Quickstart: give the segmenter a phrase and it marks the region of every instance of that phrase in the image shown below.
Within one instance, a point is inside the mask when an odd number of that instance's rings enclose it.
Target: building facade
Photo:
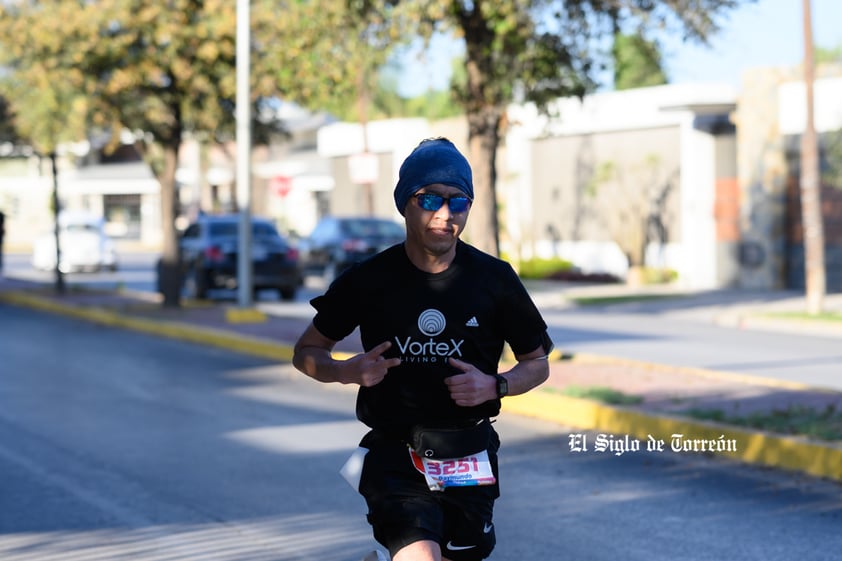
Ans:
[[[557,256],[571,261],[587,272],[603,272],[626,277],[630,268],[647,267],[676,270],[682,283],[693,288],[710,288],[731,283],[730,271],[720,263],[730,241],[719,236],[718,217],[713,211],[717,202],[717,185],[735,180],[734,128],[728,118],[735,105],[735,93],[725,86],[662,86],[594,95],[582,100],[564,100],[555,108],[556,118],[541,117],[528,107],[515,115],[516,126],[507,137],[507,148],[512,151],[519,142],[525,145],[507,158],[509,176],[517,178],[507,191],[518,199],[509,204],[521,210],[519,229],[522,254],[546,257]]]
[[[501,249],[512,262],[536,256],[568,259],[585,272],[608,273],[624,279],[638,266],[673,270],[682,286],[694,289],[729,287],[802,289],[804,282],[799,189],[800,136],[804,126],[805,91],[796,69],[757,69],[746,73],[741,89],[711,84],[673,85],[594,94],[583,99],[559,99],[550,118],[529,106],[512,106],[497,161]],[[292,116],[294,138],[254,150],[252,212],[275,219],[280,229],[305,237],[324,214],[373,215],[401,220],[391,197],[401,163],[422,138],[446,135],[467,155],[467,122],[462,118],[431,122],[421,119],[399,119],[366,123],[334,123],[300,113]],[[64,207],[103,214],[113,236],[155,248],[161,235],[159,186],[142,161],[101,162],[78,168],[63,159],[58,183]],[[820,69],[815,86],[815,123],[820,141],[823,176],[822,192],[828,291],[842,289],[842,170],[842,143],[842,69],[830,67]],[[39,231],[51,228],[52,179],[43,161],[31,158],[0,163],[0,206],[7,215],[7,245],[25,247]],[[221,212],[236,210],[234,147],[215,147],[205,154],[196,142],[183,145],[178,176],[180,201],[185,217],[192,211]]]

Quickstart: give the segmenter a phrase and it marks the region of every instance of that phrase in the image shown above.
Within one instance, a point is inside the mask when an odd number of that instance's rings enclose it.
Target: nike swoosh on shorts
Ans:
[[[446,549],[453,551],[465,550],[473,548],[477,547],[475,546],[477,545],[459,546],[453,545],[451,540],[446,545]]]

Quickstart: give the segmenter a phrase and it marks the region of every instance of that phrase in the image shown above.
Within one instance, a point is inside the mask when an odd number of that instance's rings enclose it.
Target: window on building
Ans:
[[[141,231],[141,196],[137,194],[129,194],[127,195],[104,195],[103,199],[104,215],[106,222],[106,230],[109,235],[116,238],[131,239],[140,239]]]

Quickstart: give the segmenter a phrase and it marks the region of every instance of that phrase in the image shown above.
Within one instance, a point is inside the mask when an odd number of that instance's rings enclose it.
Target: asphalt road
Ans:
[[[717,302],[716,296],[635,302],[617,306],[563,309],[541,306],[552,337],[559,349],[574,353],[588,353],[686,367],[695,367],[802,383],[812,386],[842,390],[842,379],[839,375],[842,353],[840,338],[740,329],[718,325],[713,320],[716,314],[739,302],[733,299],[739,292],[734,290],[728,294],[732,302]],[[143,291],[154,291],[154,264],[157,254],[122,253],[120,271],[67,275],[68,282],[103,288],[123,287]],[[325,288],[318,280],[310,279],[293,302],[280,302],[272,292],[261,293],[258,305],[265,313],[312,317],[313,311],[308,302]],[[7,255],[7,274],[40,282],[51,282],[51,273],[31,270],[27,255]],[[237,301],[235,291],[216,291],[212,297],[222,300]]]
[[[353,418],[353,392],[341,387],[319,385],[295,373],[290,367],[223,351],[0,305],[0,547],[0,560],[22,561],[118,559],[146,560],[353,561],[375,546],[364,519],[364,503],[336,473],[364,430]],[[835,560],[842,545],[842,487],[810,478],[674,452],[571,452],[568,428],[507,415],[496,424],[505,444],[501,456],[503,497],[498,501],[496,520],[499,544],[492,560],[544,559],[676,561],[727,560]]]
[[[717,325],[701,314],[692,316],[675,309],[655,311],[651,303],[631,306],[613,306],[609,308],[577,309],[545,312],[545,319],[550,326],[550,334],[559,347],[574,353],[588,353],[678,366],[700,368],[803,383],[811,386],[841,390],[842,340],[838,338],[769,331],[749,330]]]
[[[154,292],[156,287],[155,264],[159,256],[157,253],[145,252],[120,252],[119,257],[119,267],[117,271],[71,273],[64,275],[65,282],[70,285],[82,286],[95,289],[113,289],[120,288],[142,292]],[[5,256],[4,271],[8,276],[39,283],[50,284],[55,283],[55,272],[36,270],[31,267],[31,255],[18,253]],[[311,282],[300,290],[294,302],[280,302],[276,291],[262,291],[259,295],[259,302],[274,303],[288,306],[307,302],[321,292],[323,286],[317,282]],[[237,301],[237,290],[220,290],[211,290],[211,298],[220,301]]]

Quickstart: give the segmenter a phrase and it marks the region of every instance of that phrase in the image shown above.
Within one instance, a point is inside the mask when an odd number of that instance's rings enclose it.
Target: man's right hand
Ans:
[[[375,386],[383,380],[388,373],[388,369],[398,366],[401,362],[400,357],[386,358],[382,356],[391,346],[391,342],[387,341],[378,345],[367,352],[359,354],[347,360],[343,366],[345,383],[357,383],[362,386],[367,387]]]

